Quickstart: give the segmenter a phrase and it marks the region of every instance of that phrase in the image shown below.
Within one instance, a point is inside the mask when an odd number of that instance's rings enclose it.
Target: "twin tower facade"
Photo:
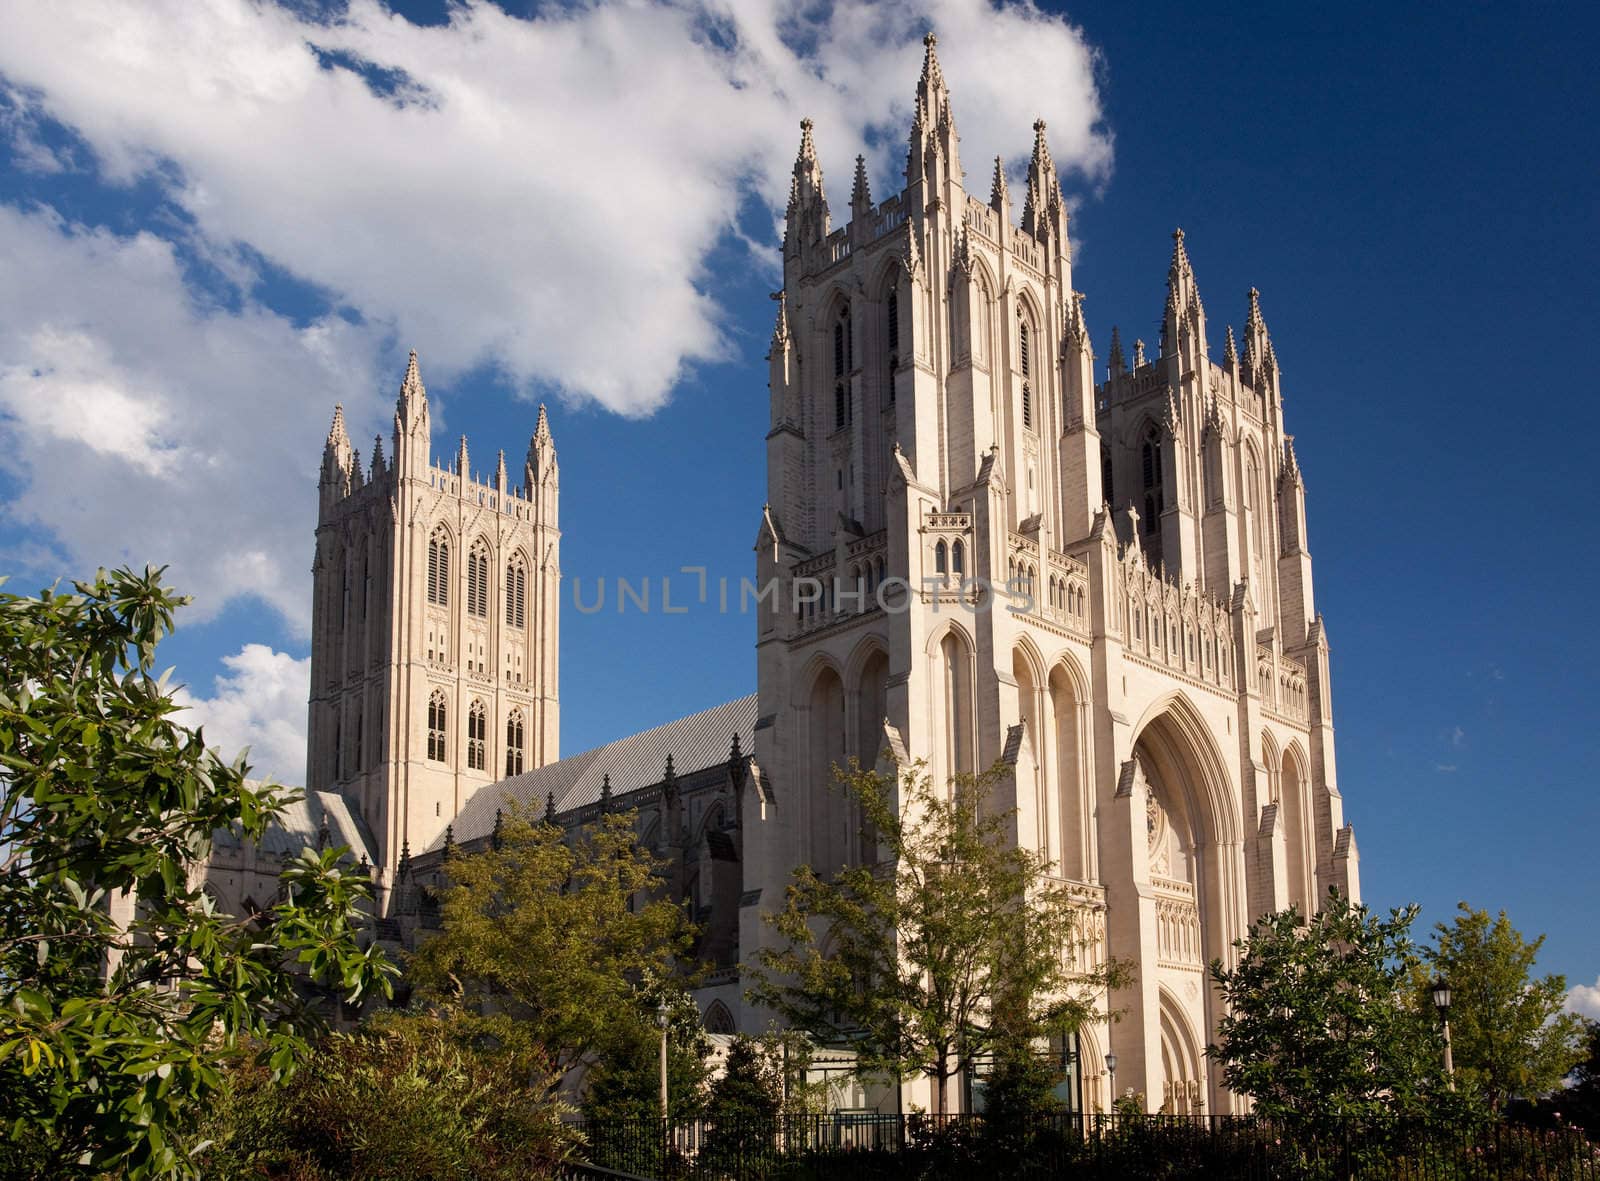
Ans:
[[[1071,1049],[1079,1105],[1102,1110],[1112,1097],[1106,1054],[1117,1054],[1116,1090],[1144,1093],[1151,1110],[1228,1112],[1238,1107],[1205,1063],[1222,1006],[1205,972],[1261,914],[1293,904],[1315,908],[1331,886],[1359,898],[1358,858],[1336,781],[1326,628],[1315,608],[1302,475],[1283,418],[1279,367],[1255,291],[1249,293],[1241,339],[1226,329],[1219,357],[1182,232],[1175,234],[1159,340],[1095,357],[1073,281],[1068,215],[1040,121],[1023,193],[1012,195],[999,160],[986,198],[967,193],[952,105],[931,34],[917,93],[902,192],[875,204],[858,161],[847,224],[835,229],[808,120],[794,168],[769,365],[768,489],[756,545],[756,583],[778,587],[756,609],[757,696],[750,770],[725,788],[739,793],[722,859],[738,865],[737,915],[711,916],[737,936],[730,962],[748,962],[773,935],[764,922],[799,863],[826,871],[876,855],[834,785],[835,764],[924,758],[939,781],[1001,763],[1017,841],[1045,854],[1084,906],[1087,963],[1112,955],[1137,965],[1136,980],[1109,1002],[1123,1017],[1085,1029]],[[407,850],[433,846],[472,793],[557,758],[558,523],[556,458],[543,411],[515,490],[502,458],[493,477],[472,478],[464,440],[451,467],[429,460],[427,402],[412,359],[396,412],[392,463],[377,453],[365,474],[337,416],[325,453],[318,535],[308,787],[338,791],[368,819],[387,883]],[[715,1006],[754,1031],[767,1020],[745,1002],[735,967],[717,977]],[[914,1083],[882,1104],[929,1103]]]

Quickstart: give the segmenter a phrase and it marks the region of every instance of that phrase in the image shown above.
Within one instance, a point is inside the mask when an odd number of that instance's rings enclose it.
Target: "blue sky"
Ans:
[[[1242,323],[1247,287],[1257,286],[1284,372],[1287,418],[1305,474],[1318,597],[1332,639],[1339,775],[1372,903],[1422,902],[1428,924],[1465,899],[1549,935],[1543,966],[1565,972],[1600,1014],[1596,685],[1594,470],[1597,191],[1594,9],[1344,6],[1214,9],[1081,3],[1060,14],[953,0],[890,8],[861,3],[773,15],[604,3],[538,14],[354,4],[338,22],[218,0],[207,6],[76,6],[72,17],[12,9],[0,19],[0,481],[0,564],[27,586],[104,562],[164,560],[200,600],[168,651],[218,741],[248,742],[298,782],[315,472],[333,401],[342,400],[364,454],[386,420],[408,347],[419,350],[444,454],[467,432],[476,467],[521,458],[540,398],[548,400],[562,467],[563,559],[568,579],[662,576],[693,565],[733,580],[748,572],[761,499],[773,235],[802,114],[813,117],[835,215],[847,209],[851,158],[864,150],[881,199],[900,154],[925,26],[937,27],[971,188],[984,190],[995,152],[1017,169],[1042,112],[1075,209],[1076,271],[1094,342],[1156,336],[1172,227],[1182,224],[1211,321]],[[568,753],[754,689],[753,623],[695,605],[684,616],[615,612],[562,619],[562,746]]]

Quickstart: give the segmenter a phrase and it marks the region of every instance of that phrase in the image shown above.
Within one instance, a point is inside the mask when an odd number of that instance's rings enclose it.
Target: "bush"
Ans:
[[[561,1125],[562,1106],[549,1097],[553,1076],[544,1054],[496,1038],[493,1024],[462,1014],[384,1013],[353,1035],[334,1035],[322,1041],[309,1065],[286,1087],[275,1086],[265,1070],[252,1064],[235,1071],[225,1100],[202,1131],[211,1142],[202,1167],[206,1176],[275,1178],[284,1181],[508,1181],[548,1176],[573,1146],[573,1138]]]

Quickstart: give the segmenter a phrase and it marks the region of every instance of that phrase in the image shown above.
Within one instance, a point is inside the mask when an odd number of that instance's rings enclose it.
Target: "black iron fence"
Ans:
[[[898,1116],[837,1114],[760,1120],[610,1121],[582,1124],[586,1145],[581,1154],[591,1167],[658,1181],[827,1181],[917,1178],[1061,1178],[1076,1181],[1212,1178],[1278,1181],[1600,1181],[1600,1149],[1572,1129],[1543,1130],[1503,1124],[1451,1130],[1411,1123],[1353,1121],[1319,1129],[1291,1128],[1255,1117],[1207,1116],[1054,1116],[1021,1121],[987,1121],[977,1116]]]

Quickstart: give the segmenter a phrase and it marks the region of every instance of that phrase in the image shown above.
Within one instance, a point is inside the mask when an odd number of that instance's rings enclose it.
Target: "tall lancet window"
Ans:
[[[427,597],[431,604],[448,605],[449,599],[450,564],[450,547],[448,535],[440,528],[435,530],[430,538],[428,546]]]
[[[840,383],[835,385],[834,396],[834,430],[842,430],[846,424],[847,400],[844,384]]]
[[[893,404],[896,398],[895,377],[898,366],[898,359],[900,332],[898,298],[897,290],[891,289],[887,297],[886,310],[887,324],[888,374],[887,403]]]
[[[1102,446],[1100,455],[1101,461],[1101,482],[1103,503],[1107,505],[1114,505],[1114,481],[1111,454],[1109,447]]]
[[[508,717],[506,729],[506,748],[505,773],[507,777],[523,773],[524,768],[524,720],[521,708],[514,708]]]
[[[444,762],[447,760],[447,731],[448,713],[446,700],[442,690],[435,690],[429,699],[427,717],[427,755],[430,761]]]
[[[1023,379],[1021,390],[1021,404],[1023,425],[1026,430],[1033,430],[1033,422],[1031,384],[1030,329],[1027,319],[1023,319],[1019,326],[1019,358],[1020,372]]]
[[[469,710],[468,723],[467,761],[469,769],[482,770],[486,769],[486,736],[487,732],[486,719],[486,708],[482,700],[474,700]]]
[[[1146,433],[1141,450],[1141,461],[1143,488],[1145,493],[1145,509],[1144,528],[1147,533],[1155,533],[1159,527],[1159,518],[1165,507],[1160,441],[1156,428],[1152,426]]]
[[[505,599],[506,605],[506,626],[519,629],[526,627],[526,565],[521,555],[515,555],[508,564],[506,571]]]
[[[468,557],[468,571],[467,608],[470,615],[484,618],[488,617],[490,565],[486,543],[480,540],[474,543]]]

